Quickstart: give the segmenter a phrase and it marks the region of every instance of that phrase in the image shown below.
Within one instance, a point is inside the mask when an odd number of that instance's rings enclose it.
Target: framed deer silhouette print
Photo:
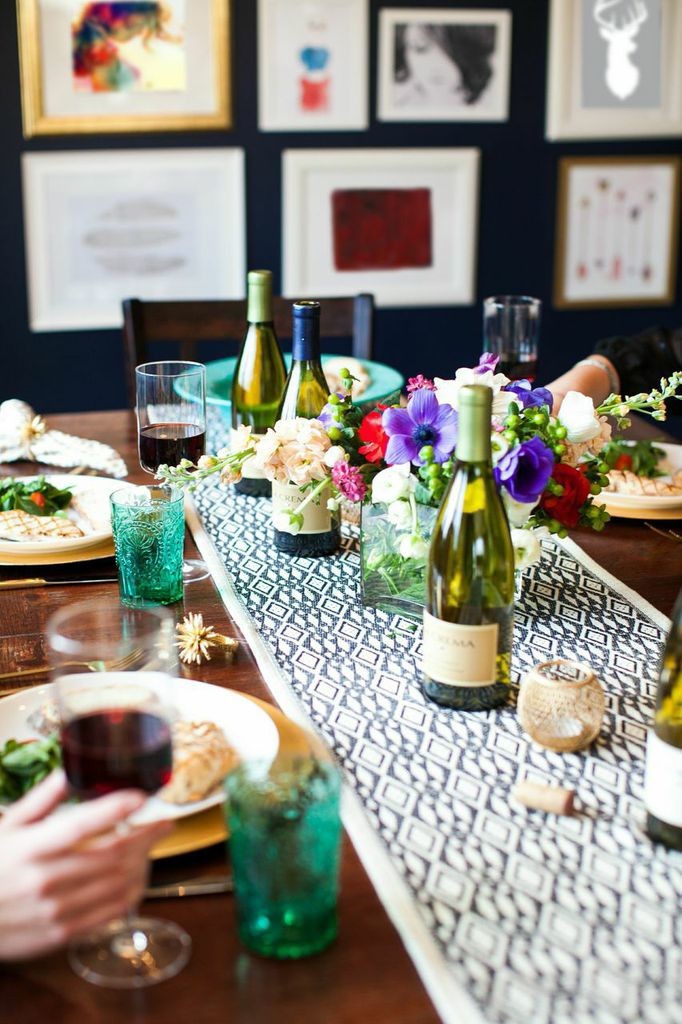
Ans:
[[[665,137],[682,135],[682,3],[678,0],[551,0],[550,11],[546,135],[549,140],[567,139]]]

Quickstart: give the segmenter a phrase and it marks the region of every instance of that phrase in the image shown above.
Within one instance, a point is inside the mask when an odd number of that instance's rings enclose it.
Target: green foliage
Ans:
[[[28,482],[14,478],[9,478],[0,482],[0,511],[19,510],[33,515],[44,516],[51,516],[57,514],[68,506],[72,498],[71,488],[59,489],[47,481],[44,476],[40,476]],[[40,495],[43,499],[34,500],[32,496]]]
[[[14,802],[50,774],[53,769],[61,765],[61,749],[56,735],[43,740],[37,740],[21,743],[13,739],[8,740],[0,752],[0,799],[4,802]]]

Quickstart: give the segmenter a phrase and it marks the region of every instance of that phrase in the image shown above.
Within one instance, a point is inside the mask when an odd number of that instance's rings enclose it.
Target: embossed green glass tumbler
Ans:
[[[273,764],[256,761],[243,763],[226,778],[226,811],[235,887],[238,932],[242,941],[250,950],[264,956],[283,959],[309,956],[326,948],[337,936],[337,897],[341,831],[339,807],[340,795],[340,776],[333,764],[313,757],[276,760]]]
[[[127,488],[115,491],[110,497],[112,525],[119,579],[120,597],[123,604],[129,607],[172,604],[182,598],[183,590],[182,564],[184,533],[184,515],[183,494],[179,487],[152,485]]]

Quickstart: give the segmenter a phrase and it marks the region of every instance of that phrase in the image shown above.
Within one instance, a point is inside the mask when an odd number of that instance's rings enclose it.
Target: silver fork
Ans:
[[[661,536],[678,541],[682,541],[682,534],[669,527],[663,529],[654,525],[646,520],[645,525],[651,530]]]
[[[65,666],[72,667],[78,666],[85,667],[92,672],[109,671],[124,671],[130,669],[139,659],[142,652],[138,649],[134,649],[124,656],[110,661],[93,661],[89,662],[79,661],[68,661],[60,663],[60,668]],[[48,666],[41,666],[32,669],[18,670],[0,674],[0,681],[15,679],[23,679],[48,672]]]

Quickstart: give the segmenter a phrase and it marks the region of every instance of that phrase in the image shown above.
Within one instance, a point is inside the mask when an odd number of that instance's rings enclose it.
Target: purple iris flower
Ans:
[[[507,392],[511,392],[517,397],[518,401],[522,408],[539,407],[546,404],[551,411],[553,404],[553,397],[551,392],[547,389],[542,387],[533,389],[529,380],[523,379],[509,383],[502,390]]]
[[[500,459],[495,467],[494,474],[498,486],[504,486],[514,500],[524,503],[536,503],[544,490],[552,474],[555,463],[555,456],[551,449],[537,437],[534,437],[507,451]]]
[[[416,465],[423,464],[417,455],[423,446],[432,445],[436,462],[443,463],[450,457],[457,441],[457,412],[448,404],[439,404],[435,394],[426,388],[414,392],[409,400],[406,408],[390,408],[384,411],[382,418],[382,426],[389,438],[385,459],[389,465],[410,462]]]
[[[494,373],[500,358],[489,351],[482,354],[479,360],[478,366],[474,368],[474,373],[478,373],[481,374],[489,371]]]

